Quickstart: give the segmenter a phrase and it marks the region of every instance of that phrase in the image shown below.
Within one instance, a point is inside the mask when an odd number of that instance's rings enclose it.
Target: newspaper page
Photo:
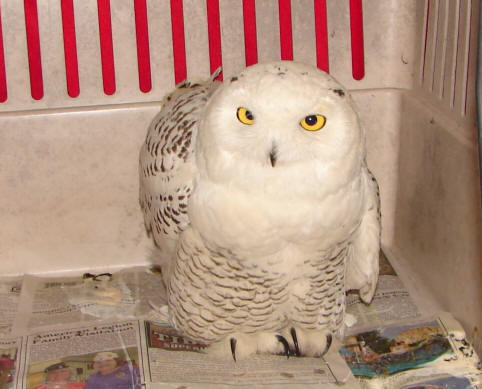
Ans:
[[[409,387],[419,381],[432,379],[455,383],[469,382],[474,388],[480,380],[481,374],[478,357],[461,332],[461,328],[452,316],[445,313],[434,319],[426,319],[422,321],[407,321],[385,326],[380,326],[367,329],[346,337],[340,352],[355,376],[361,379],[362,387],[367,388],[392,389]],[[442,388],[453,386],[438,386]],[[464,389],[472,387],[467,385]]]
[[[140,321],[105,322],[83,327],[59,328],[29,335],[26,342],[25,365],[22,381],[17,387],[24,389],[45,389],[56,388],[81,389],[118,388],[141,389],[144,380],[143,373],[143,365],[140,341]]]
[[[396,321],[415,318],[420,316],[418,308],[400,279],[382,251],[380,251],[379,264],[379,277],[377,287],[371,304],[366,304],[361,300],[357,291],[351,291],[347,294],[346,305],[346,312],[348,317],[352,317],[346,321],[349,328],[348,333],[363,327],[377,325],[391,321]]]
[[[256,355],[246,360],[234,361],[231,357],[225,360],[213,357],[205,353],[206,345],[193,342],[177,334],[175,330],[164,323],[157,323],[150,321],[145,321],[145,336],[147,347],[147,353],[146,378],[153,383],[152,388],[185,387],[208,388],[232,386],[236,387],[263,388],[283,387],[290,388],[339,388],[342,383],[338,377],[342,376],[347,388],[353,389],[360,388],[357,382],[346,367],[344,361],[340,360],[341,366],[336,366],[336,362],[327,363],[325,358],[314,358],[292,357],[273,355]],[[334,373],[335,369],[341,370],[346,369],[345,375]]]
[[[116,319],[132,319],[152,316],[156,317],[157,307],[163,304],[165,300],[165,292],[163,288],[160,275],[144,267],[127,269],[113,274],[107,273],[96,275],[87,273],[83,276],[67,277],[45,277],[25,276],[24,289],[20,310],[21,314],[17,319],[18,327],[23,327],[26,333],[45,326],[60,324],[92,322],[97,320]]]
[[[23,277],[9,277],[7,278],[0,278],[0,337],[7,336],[11,333],[19,305]]]
[[[375,325],[388,322],[417,318],[421,315],[414,301],[411,297],[398,276],[394,275],[380,275],[379,278],[377,288],[372,301],[370,304],[363,303],[359,296],[358,292],[352,292],[348,293],[346,301],[346,313],[353,315],[357,321],[349,331],[369,325]]]
[[[16,384],[19,374],[19,363],[21,355],[21,349],[22,343],[21,338],[16,338],[10,339],[4,338],[0,340],[0,389],[12,389],[16,388]]]

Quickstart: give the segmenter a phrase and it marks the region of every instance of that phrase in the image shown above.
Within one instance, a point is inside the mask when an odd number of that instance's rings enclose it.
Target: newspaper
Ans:
[[[403,321],[384,326],[368,328],[348,336],[344,340],[344,346],[340,349],[340,353],[344,358],[355,376],[359,377],[363,388],[381,389],[414,388],[479,388],[482,373],[479,360],[471,345],[467,342],[465,333],[459,323],[448,313],[442,313],[436,318],[427,318],[417,321]],[[437,381],[439,386],[435,386]]]
[[[11,333],[12,328],[17,312],[20,299],[20,295],[23,277],[11,277],[7,278],[0,278],[0,336],[6,336]]]
[[[1,339],[0,344],[1,356],[9,362],[0,365],[0,377],[9,377],[0,385],[0,389],[105,388],[119,389],[164,388],[274,388],[355,388],[412,389],[420,382],[470,383],[467,387],[478,388],[480,372],[474,367],[478,358],[466,343],[459,329],[454,330],[452,323],[432,321],[391,327],[378,333],[378,339],[374,334],[366,335],[364,343],[354,336],[345,340],[341,353],[336,345],[324,358],[287,357],[272,355],[257,355],[247,360],[239,361],[217,359],[206,353],[205,346],[183,338],[165,323],[159,323],[146,320],[125,320],[121,321],[105,321],[87,325],[70,325],[56,326],[44,331],[37,331],[17,339]],[[388,347],[379,341],[382,336],[394,338],[395,334],[399,344],[391,345],[403,349],[410,343],[419,349],[411,351],[414,356],[405,360],[399,350],[393,348],[389,364],[380,364],[375,355],[377,348]],[[375,378],[367,384],[367,379],[357,383],[347,368],[354,366],[353,349],[361,350],[357,352],[370,363],[356,365],[355,374],[367,376],[370,369]],[[442,361],[425,368],[425,372],[417,365],[427,361],[418,359],[419,355],[441,357]],[[433,336],[430,343],[421,343],[416,337],[421,334]],[[380,369],[387,371],[393,368],[393,376],[387,375],[380,379]],[[410,368],[419,367],[407,372],[400,367],[403,361]],[[460,386],[438,386],[442,388],[463,388]],[[442,330],[445,337],[437,336]]]
[[[372,301],[370,304],[366,304],[361,301],[358,293],[348,293],[346,303],[346,312],[352,315],[356,318],[356,322],[353,327],[354,329],[364,327],[368,325],[376,325],[382,323],[418,318],[421,315],[415,303],[397,275],[380,275],[377,288]]]
[[[83,326],[55,326],[48,330],[34,332],[19,339],[12,340],[2,339],[0,343],[1,358],[8,359],[9,363],[1,364],[0,369],[3,381],[0,385],[1,389],[19,388],[23,389],[82,388],[89,389],[108,388],[117,389],[128,388],[133,389],[171,387],[224,387],[228,386],[257,388],[268,387],[299,388],[339,388],[343,381],[348,389],[360,387],[337,352],[333,352],[326,358],[287,358],[283,356],[256,356],[248,360],[238,361],[217,359],[205,353],[204,348],[193,346],[176,348],[173,344],[182,345],[186,342],[164,323],[157,323],[141,320],[105,321]]]
[[[99,320],[128,318],[133,319],[156,314],[157,308],[165,303],[165,294],[160,275],[143,266],[124,270],[114,274],[106,273],[99,275],[87,274],[83,276],[67,277],[47,277],[25,276],[23,297],[19,309],[23,313],[16,322],[16,326],[19,331],[24,333],[47,326],[58,324],[93,322]]]
[[[349,327],[348,332],[364,327],[380,325],[392,321],[402,321],[408,319],[414,319],[420,316],[419,309],[393,268],[381,250],[379,261],[379,277],[377,287],[372,302],[368,304],[363,303],[357,291],[351,291],[347,294],[346,305],[346,314],[356,319],[355,323],[347,323]]]
[[[207,347],[184,338],[167,324],[165,300],[160,274],[147,268],[132,268],[113,274],[89,274],[73,277],[43,277],[27,276],[2,283],[5,296],[0,302],[1,323],[13,328],[9,335],[0,335],[0,353],[5,359],[0,364],[1,380],[0,389],[101,388],[217,388],[233,387],[238,388],[341,388],[355,389],[366,383],[354,377],[335,339],[328,353],[323,358],[289,357],[274,355],[257,355],[247,360],[217,359],[205,351]],[[354,295],[348,295],[348,312],[356,317],[357,323],[347,331],[355,332],[369,325],[381,326],[387,319],[396,320],[417,317],[419,313],[407,292],[394,272],[385,266],[372,305],[367,305]],[[441,375],[432,379],[453,379]]]

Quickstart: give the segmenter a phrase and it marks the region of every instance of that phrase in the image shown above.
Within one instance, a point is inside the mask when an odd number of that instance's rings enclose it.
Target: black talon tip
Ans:
[[[328,351],[329,350],[332,343],[332,335],[330,334],[329,333],[326,337],[326,343],[327,341],[324,352],[322,353],[320,357],[323,357]]]
[[[235,338],[231,338],[230,341],[230,345],[232,353],[233,358],[236,363],[236,357],[235,353],[236,343],[237,342]]]
[[[276,335],[276,337],[278,340],[278,341],[282,343],[284,348],[285,354],[289,360],[290,352],[289,345],[287,341],[284,337],[280,335]]]
[[[295,329],[295,328],[292,327],[290,330],[290,333],[292,337],[294,344],[295,350],[295,354],[298,358],[301,355],[298,343],[297,336]]]

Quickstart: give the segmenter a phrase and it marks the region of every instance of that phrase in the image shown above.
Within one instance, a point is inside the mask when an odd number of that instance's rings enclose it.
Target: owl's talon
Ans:
[[[277,338],[279,342],[281,342],[284,348],[285,355],[286,355],[289,360],[290,352],[290,350],[288,341],[282,336],[280,335],[276,335],[276,339]]]
[[[327,328],[308,330],[295,326],[290,326],[285,328],[282,333],[288,340],[291,335],[290,346],[291,344],[291,355],[295,355],[297,357],[311,357],[322,358],[329,350],[333,340],[331,331]]]
[[[235,354],[236,344],[237,342],[235,338],[230,338],[230,345],[233,358],[236,363],[236,352]]]
[[[296,331],[294,327],[291,327],[290,332],[290,333],[292,337],[295,349],[295,354],[298,358],[301,355],[299,347],[298,342]]]

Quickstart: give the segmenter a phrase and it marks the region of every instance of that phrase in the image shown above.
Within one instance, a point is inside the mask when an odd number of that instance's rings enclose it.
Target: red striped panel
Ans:
[[[6,75],[5,62],[3,42],[3,36],[1,20],[1,3],[0,6],[0,102],[5,102],[7,99],[7,92]]]
[[[61,0],[61,9],[63,33],[64,51],[66,76],[67,92],[70,97],[76,97],[80,94],[79,82],[78,63],[76,41],[75,22],[74,15],[73,0]]]
[[[243,0],[243,14],[244,32],[245,54],[245,60],[246,66],[250,66],[258,62],[257,43],[256,15],[255,4],[255,0]]]
[[[139,86],[140,90],[145,93],[151,91],[152,87],[150,58],[149,39],[148,28],[147,9],[146,0],[134,0],[135,21],[136,31],[137,53],[138,66]]]
[[[26,29],[26,33],[28,56],[31,93],[32,99],[39,100],[44,96],[43,83],[41,57],[39,34],[38,14],[37,9],[37,0],[24,0],[24,9]]]
[[[211,74],[215,72],[222,64],[221,38],[220,21],[219,4],[219,0],[207,0],[207,10],[208,30],[209,44],[210,66],[210,70]],[[216,80],[222,81],[222,73],[220,73]]]
[[[291,0],[278,0],[279,12],[280,38],[281,60],[293,60],[293,45],[292,32],[291,9]]]
[[[329,73],[329,60],[328,37],[327,14],[326,4],[326,0],[314,0],[315,31],[316,43],[316,49],[317,67],[325,72]]]
[[[175,83],[176,85],[186,79],[187,75],[186,55],[185,48],[184,22],[183,11],[183,5],[182,0],[170,0],[172,33],[173,55],[174,63]]]
[[[362,0],[350,0],[350,18],[351,38],[352,60],[352,72],[354,80],[360,80],[365,76],[364,55],[363,21]]]
[[[116,89],[114,58],[113,48],[112,29],[111,21],[110,0],[97,0],[100,43],[102,71],[104,93],[108,95],[114,94]]]

